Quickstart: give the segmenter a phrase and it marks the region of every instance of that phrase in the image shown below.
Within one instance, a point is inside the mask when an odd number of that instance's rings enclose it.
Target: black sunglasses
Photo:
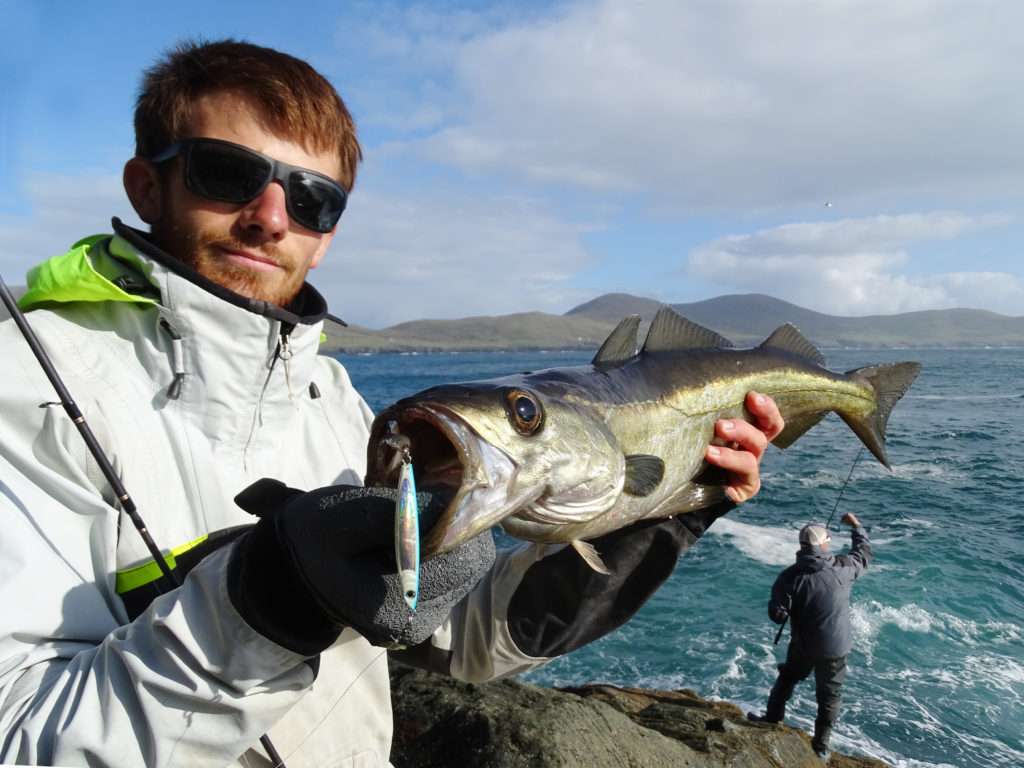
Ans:
[[[153,163],[161,163],[180,154],[184,156],[184,179],[186,188],[194,194],[210,200],[236,204],[247,203],[260,195],[272,181],[280,181],[285,189],[286,209],[291,219],[305,228],[322,233],[332,232],[346,206],[347,193],[343,187],[330,177],[311,170],[287,164],[235,143],[211,138],[190,138],[175,143],[150,158]]]

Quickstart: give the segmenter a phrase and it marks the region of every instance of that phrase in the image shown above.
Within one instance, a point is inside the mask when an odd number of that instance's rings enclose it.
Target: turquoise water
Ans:
[[[919,360],[924,366],[921,376],[895,411],[889,426],[890,474],[864,451],[835,515],[855,511],[871,534],[877,559],[856,586],[853,597],[854,645],[834,747],[842,751],[875,756],[899,766],[1024,766],[1024,513],[1020,509],[1024,477],[1024,349],[985,350],[826,350],[829,368],[843,370],[877,362]],[[771,449],[763,461],[764,488],[758,497],[718,522],[679,564],[673,577],[626,627],[526,677],[537,684],[566,685],[600,681],[632,686],[686,688],[760,711],[786,645],[773,646],[775,627],[767,620],[767,595],[776,574],[793,560],[797,529],[809,520],[827,521],[861,444],[842,422],[831,416],[785,452]],[[402,396],[437,383],[588,362],[589,353],[505,354],[342,356],[354,382],[376,410]],[[787,713],[790,724],[812,730],[815,707],[812,681],[799,687]],[[846,531],[832,534],[834,546],[849,542]]]

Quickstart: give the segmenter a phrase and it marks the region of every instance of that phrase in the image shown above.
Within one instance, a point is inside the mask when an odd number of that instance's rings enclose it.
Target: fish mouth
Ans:
[[[422,548],[426,555],[446,552],[499,523],[509,514],[539,496],[541,491],[514,493],[519,467],[510,456],[481,437],[454,411],[439,403],[418,403],[413,406],[385,410],[378,418],[370,438],[370,445],[376,447],[369,457],[366,484],[391,487],[397,483],[397,464],[386,437],[390,421],[395,423],[397,433],[407,440],[417,487],[421,489],[443,489],[451,497],[440,519],[422,540]]]

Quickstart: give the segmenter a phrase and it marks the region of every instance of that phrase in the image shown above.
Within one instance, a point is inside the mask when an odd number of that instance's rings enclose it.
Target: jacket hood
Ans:
[[[818,551],[814,552],[809,552],[801,550],[797,554],[796,565],[799,570],[805,572],[812,572],[819,571],[832,565],[834,561],[834,555],[830,553]]]

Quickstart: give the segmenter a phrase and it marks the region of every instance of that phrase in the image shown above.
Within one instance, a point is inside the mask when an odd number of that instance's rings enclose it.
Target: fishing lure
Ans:
[[[403,597],[411,610],[416,610],[418,598],[420,549],[419,534],[419,514],[411,452],[409,448],[409,441],[397,432],[397,425],[393,421],[389,426],[391,432],[389,441],[398,452],[400,459],[395,516],[395,556]]]

